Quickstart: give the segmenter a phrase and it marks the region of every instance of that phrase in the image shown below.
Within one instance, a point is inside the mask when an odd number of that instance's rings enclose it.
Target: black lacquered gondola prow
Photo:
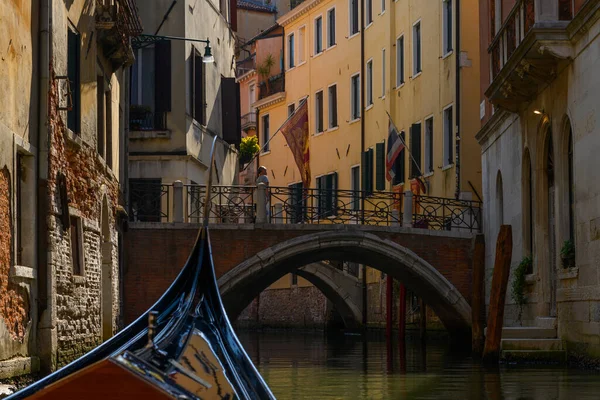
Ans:
[[[23,399],[33,396],[37,398],[61,398],[59,393],[73,393],[76,385],[94,384],[93,372],[86,375],[83,371],[92,371],[100,365],[123,372],[123,382],[135,375],[134,384],[139,382],[157,388],[158,398],[206,398],[274,399],[273,395],[241,345],[231,326],[220,297],[211,253],[209,227],[210,200],[216,141],[215,136],[212,145],[203,223],[187,262],[173,283],[155,304],[144,314],[113,337],[82,357],[9,397],[9,399]],[[104,390],[106,398],[119,399],[136,397],[124,396],[122,389],[110,392],[112,385],[97,387],[94,398],[98,398]],[[62,398],[77,398],[64,394]],[[119,382],[114,382],[116,389]],[[196,368],[192,365],[199,362]]]

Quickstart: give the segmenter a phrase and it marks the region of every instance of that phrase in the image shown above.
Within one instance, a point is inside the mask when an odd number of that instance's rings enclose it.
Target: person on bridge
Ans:
[[[264,166],[260,166],[258,169],[258,176],[256,182],[257,186],[260,182],[261,183],[265,184],[266,188],[265,189],[269,187],[269,179],[267,173],[267,168]],[[268,192],[269,191],[265,190],[266,198],[265,202],[266,210],[266,216],[268,222],[270,219],[270,196],[268,196]]]

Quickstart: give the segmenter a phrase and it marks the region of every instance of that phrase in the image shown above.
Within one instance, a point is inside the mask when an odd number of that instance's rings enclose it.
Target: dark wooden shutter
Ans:
[[[230,0],[230,25],[231,29],[235,32],[237,32],[237,0]]]
[[[171,43],[167,40],[156,42],[155,47],[155,112],[167,112],[171,111]]]
[[[372,194],[373,192],[374,187],[373,183],[374,165],[374,152],[373,148],[371,148],[367,150],[368,154],[368,194]]]
[[[376,143],[376,189],[381,191],[385,189],[385,142],[380,143]]]
[[[410,142],[411,162],[410,161],[411,166],[410,177],[412,178],[420,176],[421,164],[421,125],[422,124],[418,123],[411,126]]]
[[[194,117],[196,121],[203,125],[206,125],[206,113],[205,90],[205,81],[204,64],[202,61],[202,56],[194,52]]]
[[[223,139],[229,143],[239,146],[241,139],[241,127],[239,102],[240,98],[239,91],[239,84],[235,82],[235,78],[229,78],[221,77],[221,97],[222,117]]]
[[[364,151],[362,154],[361,165],[361,170],[362,174],[361,179],[361,188],[365,193],[365,195],[368,191],[368,151]]]

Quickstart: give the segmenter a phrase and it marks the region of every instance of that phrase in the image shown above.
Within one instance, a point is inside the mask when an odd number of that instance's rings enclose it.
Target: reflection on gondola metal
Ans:
[[[115,336],[79,359],[13,395],[8,399],[131,399],[135,398],[158,399],[274,399],[273,395],[237,339],[224,310],[218,290],[213,265],[207,219],[206,217],[194,247],[186,264],[175,281],[151,309]],[[215,137],[212,150],[208,188],[211,184],[214,163]],[[205,201],[206,207],[210,207],[210,201]]]

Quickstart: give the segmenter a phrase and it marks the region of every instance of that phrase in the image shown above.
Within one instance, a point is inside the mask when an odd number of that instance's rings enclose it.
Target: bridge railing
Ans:
[[[402,226],[428,229],[477,232],[482,230],[482,202],[417,195],[410,192],[377,192],[369,193],[361,191],[288,187],[244,186],[212,186],[209,198],[211,205],[208,218],[211,223],[334,224],[354,224],[384,226]],[[177,181],[172,184],[162,184],[154,182],[147,188],[137,187],[130,194],[130,217],[131,221],[198,223],[202,221],[207,189],[205,185],[187,184]]]

